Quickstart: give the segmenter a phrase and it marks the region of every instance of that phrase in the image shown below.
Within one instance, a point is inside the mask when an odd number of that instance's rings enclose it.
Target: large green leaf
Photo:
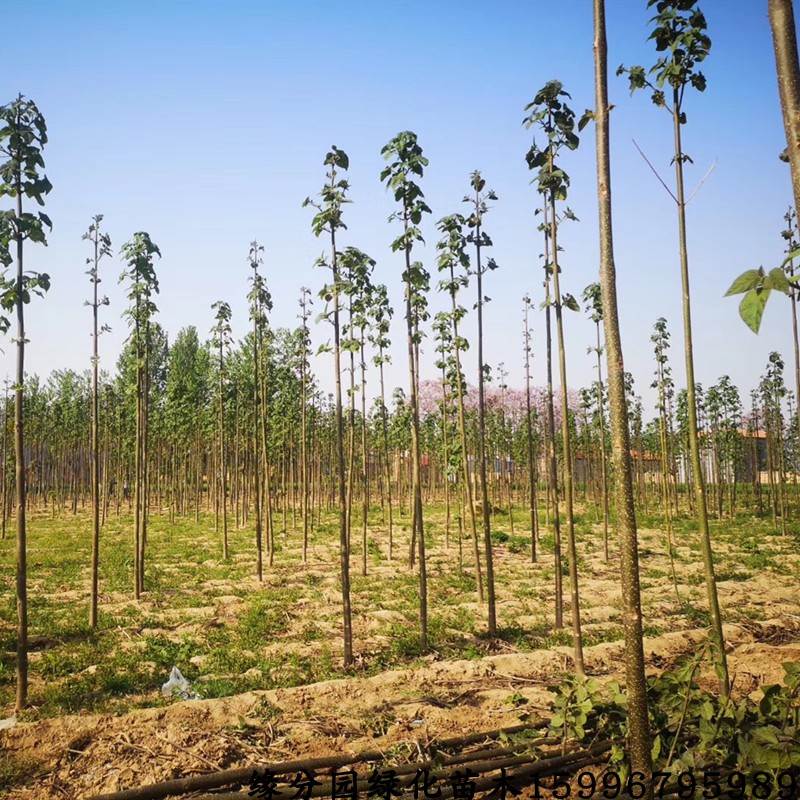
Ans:
[[[729,296],[746,292],[756,287],[763,277],[763,271],[754,269],[746,271],[737,277],[726,292],[724,296]]]
[[[764,309],[771,290],[763,288],[761,289],[753,289],[747,292],[740,303],[739,310],[741,318],[752,331],[757,334],[759,330]]]
[[[790,292],[790,285],[787,276],[781,268],[778,267],[771,269],[768,275],[768,281],[767,288],[776,290],[788,295]]]

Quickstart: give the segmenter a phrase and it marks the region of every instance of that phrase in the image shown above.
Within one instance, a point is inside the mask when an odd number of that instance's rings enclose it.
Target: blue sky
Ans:
[[[593,105],[592,17],[590,0],[461,0],[240,2],[174,1],[45,2],[5,0],[2,7],[4,38],[0,104],[21,92],[37,102],[48,123],[47,173],[54,186],[45,208],[55,223],[47,248],[29,247],[27,265],[51,274],[52,290],[28,308],[28,371],[44,374],[55,368],[87,369],[91,348],[84,233],[95,213],[103,213],[116,255],[100,267],[111,306],[102,312],[113,330],[101,343],[102,366],[111,370],[126,336],[118,249],[135,231],[147,230],[161,249],[159,319],[173,338],[181,327],[194,324],[205,337],[212,323],[211,303],[223,298],[232,305],[235,336],[247,331],[247,246],[255,237],[265,245],[265,272],[275,302],[273,326],[295,326],[301,285],[318,291],[327,276],[311,265],[324,246],[310,231],[311,211],[300,204],[323,185],[325,153],[334,143],[350,155],[352,187],[345,240],[376,258],[378,279],[388,285],[395,309],[393,385],[406,383],[400,256],[388,248],[398,229],[386,221],[395,206],[379,180],[382,146],[399,130],[414,129],[431,164],[420,184],[434,213],[423,227],[427,245],[416,254],[435,274],[436,219],[460,209],[471,171],[479,169],[500,198],[485,220],[500,268],[486,277],[486,360],[505,363],[511,385],[522,386],[522,296],[542,297],[541,239],[532,213],[539,202],[524,160],[532,135],[522,127],[523,108],[547,80],[561,79],[578,113]],[[776,158],[785,145],[765,0],[707,0],[702,3],[713,44],[704,68],[708,91],[686,95],[685,149],[696,162],[687,169],[687,186],[693,188],[716,158],[717,167],[688,208],[697,379],[706,386],[728,373],[745,393],[755,386],[773,349],[792,363],[789,299],[773,297],[757,338],[738,320],[738,299],[721,297],[734,277],[746,269],[781,262],[783,218],[792,196],[788,168]],[[625,80],[612,75],[618,63],[650,65],[654,61],[645,0],[607,0],[612,128],[612,166],[616,256],[625,361],[650,409],[653,405],[651,327],[660,315],[670,322],[675,383],[684,384],[675,208],[631,143],[634,138],[670,183],[671,119],[641,92],[630,98]],[[597,221],[594,129],[588,126],[579,149],[561,162],[572,178],[569,204],[581,221],[561,230],[563,288],[577,296],[597,277]],[[566,317],[569,383],[576,388],[592,380],[593,327],[584,313]],[[535,381],[544,383],[543,316],[537,312],[534,323]],[[314,365],[326,389],[332,386],[331,357],[321,356]],[[14,347],[6,341],[0,374],[12,374]],[[433,378],[431,342],[422,364]],[[314,343],[326,341],[329,331],[317,325]],[[444,297],[432,296],[431,311],[444,307]],[[474,349],[465,368],[474,376]],[[464,333],[474,336],[474,314]]]

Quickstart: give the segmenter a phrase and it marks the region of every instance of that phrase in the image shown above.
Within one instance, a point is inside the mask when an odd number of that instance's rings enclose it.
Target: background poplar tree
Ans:
[[[348,521],[346,482],[344,458],[344,433],[341,376],[341,343],[340,296],[342,292],[339,257],[336,240],[338,231],[347,228],[342,219],[343,206],[350,201],[345,198],[350,185],[346,178],[339,178],[339,171],[346,171],[349,167],[349,158],[345,152],[334,146],[325,156],[324,165],[328,167],[327,179],[320,194],[320,201],[305,200],[303,206],[310,205],[318,211],[312,221],[312,230],[317,238],[326,232],[330,238],[330,257],[322,256],[316,261],[317,265],[331,270],[331,282],[320,291],[320,297],[327,303],[333,303],[332,311],[324,311],[320,317],[330,319],[334,330],[335,411],[335,444],[339,514],[340,550],[340,575],[342,590],[343,632],[343,648],[344,666],[353,664]]]
[[[596,393],[597,409],[600,437],[600,449],[603,517],[603,539],[604,559],[608,562],[609,556],[608,544],[609,522],[608,477],[607,470],[606,445],[605,407],[605,391],[602,373],[602,361],[601,357],[604,349],[601,343],[601,335],[600,331],[603,313],[600,283],[592,283],[584,289],[583,300],[587,304],[586,309],[595,325],[596,337],[595,347],[590,347],[588,352],[595,353],[597,360],[597,372]]]
[[[127,265],[120,278],[120,282],[127,280],[129,284],[127,298],[131,304],[125,313],[129,320],[132,329],[131,338],[136,366],[135,389],[136,404],[135,417],[134,512],[134,594],[137,601],[144,588],[144,567],[149,499],[148,469],[149,441],[150,353],[153,339],[151,322],[153,316],[158,310],[152,298],[160,290],[154,267],[154,256],[160,256],[160,250],[151,240],[148,232],[137,232],[130,241],[123,245],[120,252]]]
[[[632,771],[643,772],[646,782],[652,773],[652,756],[644,656],[639,566],[639,554],[633,484],[626,385],[618,312],[614,256],[611,187],[609,105],[607,83],[607,43],[604,0],[593,0],[595,87],[595,110],[582,118],[581,123],[591,115],[596,123],[596,141],[601,297],[606,350],[610,413],[612,462],[614,475],[616,522],[619,542],[628,719],[628,746]]]
[[[253,273],[251,277],[251,286],[248,296],[253,332],[253,458],[255,524],[256,542],[256,569],[259,582],[263,581],[263,522],[264,510],[270,501],[264,490],[265,482],[263,474],[268,468],[264,454],[266,446],[265,441],[264,404],[262,376],[262,353],[266,327],[266,312],[272,308],[272,301],[259,268],[262,263],[263,246],[255,240],[250,245],[248,260]]]
[[[488,634],[495,637],[497,630],[495,592],[486,461],[486,417],[485,384],[488,368],[483,356],[483,305],[491,299],[483,293],[483,276],[485,272],[495,270],[498,266],[493,258],[482,260],[483,250],[492,246],[492,240],[483,229],[483,219],[488,210],[488,200],[498,200],[493,190],[485,191],[485,182],[480,173],[476,171],[469,177],[473,194],[465,197],[464,202],[472,206],[471,212],[466,219],[466,224],[470,231],[465,240],[475,246],[475,260],[474,271],[476,278],[477,300],[475,307],[477,311],[478,339],[477,349],[478,363],[478,465],[480,480],[482,519],[483,523],[488,611]]]
[[[227,485],[225,418],[226,373],[225,364],[226,353],[229,349],[232,341],[230,321],[232,314],[229,304],[224,301],[216,301],[211,307],[215,312],[215,323],[212,329],[212,342],[217,351],[218,361],[217,365],[218,373],[218,414],[217,418],[219,463],[217,471],[217,508],[221,505],[223,533],[222,543],[223,547],[223,559],[228,560]]]
[[[51,182],[39,171],[44,169],[42,151],[48,140],[45,121],[34,102],[19,95],[15,101],[0,108],[0,172],[0,199],[8,197],[15,201],[14,208],[0,212],[0,264],[4,269],[0,286],[0,304],[3,314],[0,318],[0,329],[6,333],[11,326],[4,313],[16,312],[15,447],[16,482],[16,538],[17,674],[16,709],[21,710],[27,706],[28,669],[27,548],[26,512],[26,471],[24,453],[24,362],[26,338],[23,307],[30,302],[31,293],[41,295],[49,289],[49,277],[46,273],[26,272],[24,268],[24,242],[46,244],[45,228],[52,230],[52,223],[44,212],[28,212],[23,210],[23,197],[35,200],[39,206],[44,206],[44,198],[52,189]],[[5,270],[16,258],[16,277],[11,279],[6,278]],[[14,258],[11,253],[12,242],[15,248]]]
[[[464,234],[465,219],[460,213],[443,217],[436,226],[443,235],[437,244],[438,260],[438,270],[445,273],[445,277],[439,282],[439,289],[448,293],[452,302],[448,317],[452,328],[453,374],[450,378],[453,393],[456,398],[460,448],[459,452],[467,510],[469,515],[478,602],[484,603],[483,585],[476,517],[469,463],[465,406],[464,399],[468,392],[461,365],[461,354],[468,349],[468,341],[460,333],[460,324],[467,312],[458,302],[458,292],[468,285],[471,272],[469,258],[466,252],[466,238]]]
[[[100,232],[103,215],[96,215],[87,232],[81,237],[92,244],[93,254],[86,262],[90,267],[88,272],[93,293],[92,300],[86,303],[92,307],[93,326],[92,333],[92,423],[91,444],[92,474],[92,552],[89,623],[91,628],[95,628],[97,623],[100,525],[100,500],[99,435],[99,387],[98,378],[99,364],[98,341],[100,332],[110,330],[107,325],[98,328],[98,310],[101,305],[109,305],[108,297],[99,298],[98,286],[101,281],[99,274],[99,263],[102,258],[111,255],[111,240],[108,234]],[[108,480],[108,476],[104,474],[103,479],[105,485]]]
[[[570,179],[566,172],[555,162],[563,147],[574,151],[580,142],[574,131],[575,115],[563,98],[570,98],[559,81],[549,81],[536,95],[526,109],[530,113],[525,122],[526,127],[539,126],[546,137],[546,146],[540,149],[534,142],[526,157],[529,169],[538,171],[534,179],[546,205],[545,232],[551,251],[551,263],[546,267],[552,275],[558,345],[561,388],[562,467],[567,525],[575,668],[579,676],[584,673],[573,503],[574,499],[565,344],[563,330],[563,307],[577,312],[579,308],[574,296],[561,292],[559,258],[558,229],[563,219],[577,220],[568,207],[558,216],[556,203],[566,200]]]
[[[390,221],[401,220],[404,232],[392,242],[392,252],[402,251],[406,263],[403,275],[405,287],[407,334],[409,360],[412,463],[413,526],[412,537],[417,536],[419,560],[420,600],[420,646],[423,651],[427,650],[427,582],[420,464],[421,458],[418,392],[419,372],[418,364],[420,333],[419,323],[427,319],[426,296],[429,286],[429,275],[420,262],[412,262],[411,255],[414,244],[423,240],[419,227],[423,214],[430,212],[420,188],[412,179],[413,175],[421,177],[429,161],[424,156],[413,131],[398,133],[380,152],[390,164],[383,169],[380,177],[394,193],[394,199],[401,204],[401,209],[391,215]]]
[[[675,169],[676,191],[667,190],[676,203],[678,224],[686,370],[689,447],[694,477],[696,508],[702,548],[716,667],[723,695],[728,696],[730,687],[708,519],[706,489],[702,471],[698,427],[698,407],[695,386],[688,252],[686,228],[686,202],[684,183],[684,164],[692,160],[683,150],[682,127],[688,122],[683,103],[686,89],[691,87],[701,92],[706,88],[706,78],[697,67],[708,55],[712,43],[707,34],[705,17],[693,0],[648,0],[648,7],[655,7],[656,15],[650,20],[653,30],[650,37],[655,43],[656,51],[662,54],[648,71],[643,66],[619,67],[616,74],[628,73],[631,93],[644,88],[650,89],[652,102],[671,116],[673,130],[674,152],[672,160]]]

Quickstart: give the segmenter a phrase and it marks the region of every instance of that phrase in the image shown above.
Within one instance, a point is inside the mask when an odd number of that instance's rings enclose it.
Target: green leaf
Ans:
[[[755,741],[765,744],[778,745],[778,730],[773,726],[770,725],[753,729],[752,734]]]
[[[769,283],[764,282],[767,287],[768,288],[776,290],[788,295],[790,294],[790,285],[787,276],[779,266],[770,270],[768,275]]]
[[[724,296],[729,296],[746,292],[757,287],[764,274],[754,268],[743,273],[736,278],[727,291]]]
[[[786,662],[781,665],[784,668],[785,674],[784,680],[785,684],[791,688],[800,685],[800,662]]]
[[[651,751],[651,758],[654,763],[658,761],[659,756],[661,752],[661,737],[657,735],[654,739]]]
[[[759,331],[764,309],[770,293],[771,289],[752,289],[745,294],[740,304],[739,308],[740,316],[745,323],[756,335]]]
[[[800,257],[800,248],[798,248],[788,254],[780,266],[784,266],[795,258]]]

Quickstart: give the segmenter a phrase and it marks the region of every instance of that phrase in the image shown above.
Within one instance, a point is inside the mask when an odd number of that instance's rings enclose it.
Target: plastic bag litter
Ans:
[[[4,719],[0,719],[0,730],[12,728],[16,724],[17,720],[16,714],[9,717]]]
[[[162,685],[162,695],[165,697],[173,697],[179,694],[182,700],[196,700],[201,698],[192,688],[190,684],[177,667],[173,666],[168,681]]]

